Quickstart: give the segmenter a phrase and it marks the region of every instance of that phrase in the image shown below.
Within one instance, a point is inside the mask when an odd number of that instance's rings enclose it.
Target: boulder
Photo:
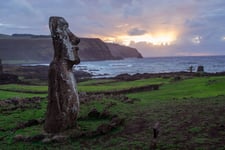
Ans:
[[[93,109],[88,113],[88,117],[93,118],[99,118],[100,116],[100,112],[96,110],[98,109],[93,108],[95,109]]]

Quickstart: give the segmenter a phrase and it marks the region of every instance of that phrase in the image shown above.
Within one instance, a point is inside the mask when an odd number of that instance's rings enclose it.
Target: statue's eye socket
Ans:
[[[65,23],[64,28],[68,28],[68,24],[66,24]]]

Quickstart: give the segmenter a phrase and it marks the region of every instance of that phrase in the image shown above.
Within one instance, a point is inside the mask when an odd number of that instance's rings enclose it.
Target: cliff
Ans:
[[[35,36],[27,34],[21,35],[16,35],[18,34],[11,36],[0,36],[0,57],[3,61],[5,60],[22,61],[20,60],[31,61],[45,61],[49,62],[52,59],[53,55],[53,50],[52,39],[48,36],[43,36],[41,35]],[[128,58],[131,57],[136,57],[140,58],[142,56],[136,51],[138,50],[128,47],[122,46],[115,44],[104,43],[102,40],[95,38],[81,38],[81,41],[79,45],[79,54],[81,58],[82,61],[108,60]]]
[[[141,54],[139,53],[137,49],[126,46],[124,46],[117,44],[111,43],[107,43],[107,45],[109,48],[113,56],[119,59],[130,58],[143,58]]]
[[[49,38],[16,38],[12,37],[14,38],[0,38],[0,56],[3,61],[5,60],[22,61],[20,60],[33,61],[48,61],[52,59],[53,55],[53,51],[52,40]]]
[[[81,60],[111,60],[116,58],[111,54],[110,50],[105,43],[101,40],[96,38],[81,38],[81,40],[78,46],[79,46],[79,54],[81,58]]]

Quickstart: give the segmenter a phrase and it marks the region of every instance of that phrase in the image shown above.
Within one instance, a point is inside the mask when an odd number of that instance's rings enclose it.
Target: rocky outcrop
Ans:
[[[0,74],[0,84],[4,84],[17,83],[19,82],[19,79],[17,75],[2,73],[4,74]]]
[[[126,46],[124,46],[117,44],[111,43],[107,43],[107,45],[109,48],[113,56],[119,59],[130,58],[143,58],[141,54],[137,51],[137,49]]]
[[[36,36],[27,34],[23,35],[3,36],[0,37],[0,55],[3,61],[4,60],[12,60],[16,61],[20,60],[31,61],[35,61],[39,62],[41,61],[46,62],[50,62],[50,61],[53,56],[53,48],[51,38],[48,36],[40,35]],[[79,45],[79,54],[82,61],[86,61],[105,60],[122,59],[125,58],[134,57],[141,58],[142,56],[138,52],[136,49],[116,44],[111,44],[105,43],[101,40],[96,38],[81,38],[80,37],[81,41]]]

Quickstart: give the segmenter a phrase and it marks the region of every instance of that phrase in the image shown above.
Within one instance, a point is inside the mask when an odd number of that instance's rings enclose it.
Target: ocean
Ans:
[[[127,73],[133,75],[131,74],[142,73],[161,73],[172,72],[189,71],[190,66],[193,66],[193,71],[196,71],[198,66],[202,65],[203,67],[204,65],[204,71],[207,72],[211,73],[220,72],[224,72],[225,70],[225,56],[186,56],[184,57],[163,57],[145,58],[141,59],[135,58],[120,60],[95,61],[84,61],[79,64],[80,65],[75,66],[75,70],[82,70],[90,73],[94,75],[95,78],[102,77],[113,77],[117,75]]]

